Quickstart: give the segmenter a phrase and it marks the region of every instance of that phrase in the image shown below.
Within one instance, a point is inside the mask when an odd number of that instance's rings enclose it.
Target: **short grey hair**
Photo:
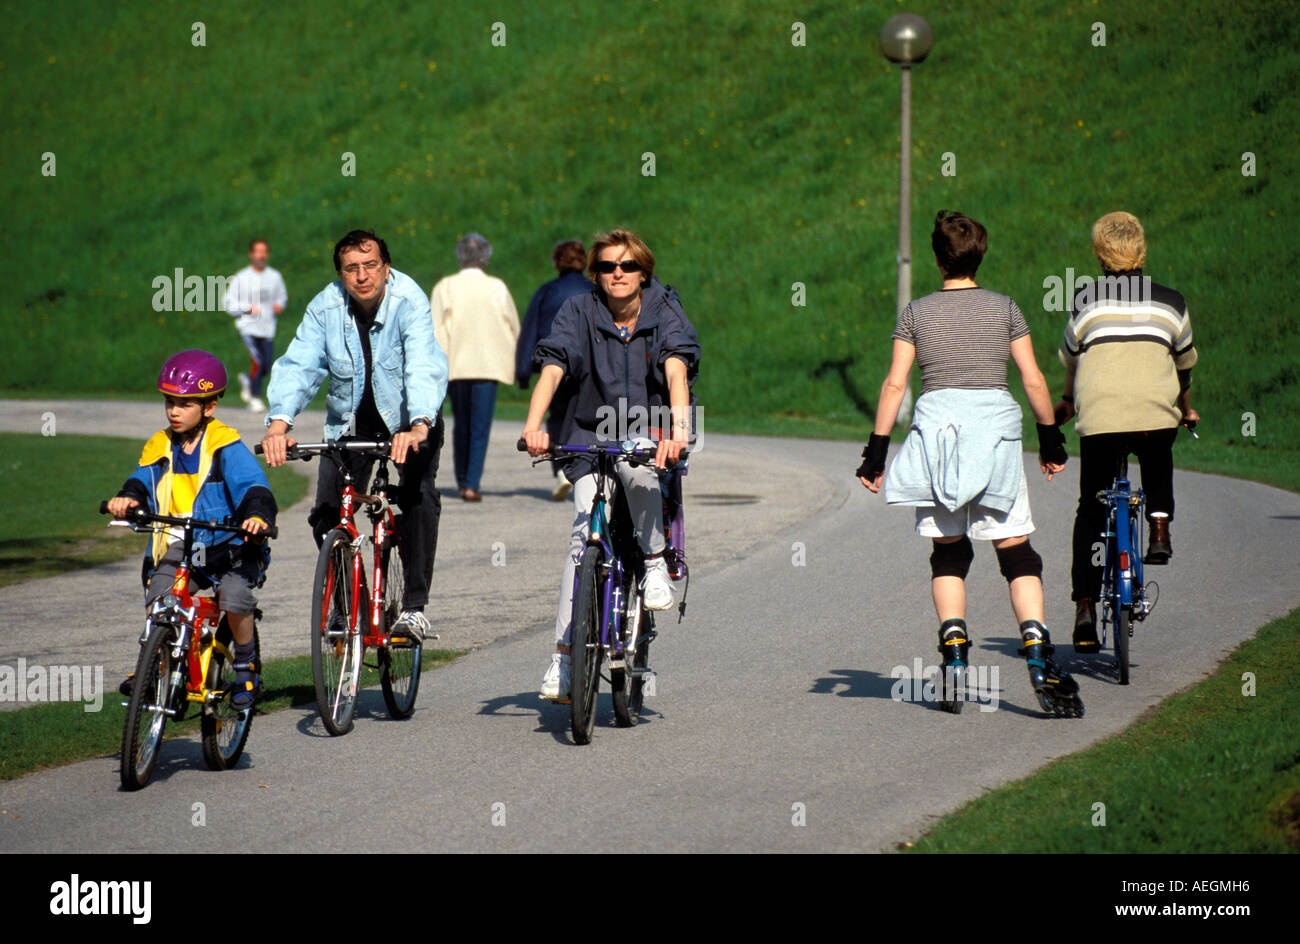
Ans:
[[[458,241],[456,248],[456,254],[461,267],[485,267],[492,253],[492,248],[487,239],[477,232],[470,232]]]

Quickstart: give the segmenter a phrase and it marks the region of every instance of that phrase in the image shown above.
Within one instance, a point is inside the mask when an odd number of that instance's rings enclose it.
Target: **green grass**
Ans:
[[[774,4],[680,0],[552,5],[503,2],[488,15],[471,6],[441,9],[434,20],[413,0],[365,9],[322,1],[308,18],[290,5],[205,10],[206,47],[191,46],[188,4],[77,4],[67,0],[12,11],[0,47],[9,146],[0,156],[0,198],[13,218],[41,221],[23,256],[29,277],[0,303],[10,345],[5,387],[43,395],[132,392],[183,339],[241,364],[239,342],[223,312],[154,312],[154,278],[180,268],[190,275],[229,274],[243,263],[246,238],[265,233],[291,293],[281,350],[309,298],[332,278],[331,243],[353,225],[373,225],[388,239],[397,266],[427,286],[454,269],[453,243],[471,228],[494,241],[493,271],[507,280],[521,309],[549,272],[547,254],[555,240],[625,223],[644,234],[696,323],[706,352],[697,392],[714,428],[789,431],[820,421],[864,434],[889,354],[894,309],[898,72],[880,57],[874,37],[896,2]],[[938,207],[961,208],[987,224],[992,240],[980,280],[1017,298],[1031,323],[1040,362],[1058,390],[1061,314],[1044,310],[1044,278],[1094,270],[1087,230],[1101,212],[1128,207],[1147,223],[1150,275],[1186,293],[1202,357],[1194,382],[1204,439],[1183,464],[1297,482],[1300,357],[1283,275],[1300,262],[1285,208],[1295,201],[1300,128],[1300,6],[1255,0],[1228,8],[1216,0],[1062,4],[1025,0],[1017,3],[946,5],[927,12],[938,41],[914,77],[914,257],[917,294],[939,287],[927,253],[929,221]],[[789,43],[795,15],[807,25],[806,47]],[[41,177],[39,155],[56,155],[57,176]],[[807,307],[791,306],[794,281],[806,285]],[[1243,152],[1256,154],[1257,176],[1241,175]],[[1107,46],[1091,45],[1095,21],[1107,24]],[[1242,413],[1257,416],[1256,436],[1242,436]],[[507,25],[507,45],[491,45],[496,20]],[[643,153],[655,153],[656,176],[641,175]],[[356,156],[356,176],[341,174],[345,151]],[[956,177],[941,173],[944,154],[956,155]]]
[[[119,752],[125,715],[116,687],[120,679],[104,678],[105,692],[102,711],[86,712],[81,702],[48,703],[0,713],[0,780],[14,779],[37,770],[97,757],[115,755]],[[258,702],[258,715],[315,702],[310,656],[268,661],[262,672],[264,695]],[[199,730],[198,715],[191,704],[188,716],[179,723],[168,723],[164,738],[196,735]],[[422,664],[426,672],[445,665],[464,654],[464,650],[431,650],[424,653]],[[363,670],[362,685],[371,686],[379,683],[378,671],[366,666]],[[256,721],[249,742],[256,745]]]
[[[0,543],[0,586],[85,568],[144,553],[144,539],[105,526],[109,518],[99,514],[99,502],[115,495],[136,466],[144,440],[61,434],[54,436],[0,433],[0,491],[11,496],[28,496],[18,513],[12,514]],[[286,467],[268,470],[268,479],[282,509],[306,494],[307,480]]]
[[[1185,853],[1300,852],[1300,729],[1294,721],[1300,690],[1294,658],[1300,642],[1300,609],[1269,624],[1235,650],[1210,678],[1169,699],[1121,733],[1084,751],[1053,762],[1029,778],[988,793],[942,819],[912,847],[917,852]],[[1095,803],[1105,803],[1105,826],[1092,826]],[[1243,695],[1243,673],[1254,673],[1255,695]]]

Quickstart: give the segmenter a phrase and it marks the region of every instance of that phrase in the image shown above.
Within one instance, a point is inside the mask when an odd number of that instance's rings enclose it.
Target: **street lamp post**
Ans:
[[[933,45],[933,32],[925,19],[915,14],[903,13],[892,17],[884,26],[880,35],[881,52],[888,60],[901,65],[899,218],[897,314],[901,312],[911,299],[910,219],[911,151],[910,105],[911,101],[911,66],[924,60]],[[912,395],[909,387],[901,404],[897,422],[901,425],[909,424],[912,410]]]

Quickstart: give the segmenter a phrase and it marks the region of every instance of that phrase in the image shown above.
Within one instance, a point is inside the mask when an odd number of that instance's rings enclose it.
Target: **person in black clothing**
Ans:
[[[528,389],[533,374],[537,371],[533,357],[537,342],[549,335],[556,315],[565,301],[574,296],[590,293],[594,284],[582,273],[588,262],[583,242],[577,239],[560,241],[552,250],[552,261],[558,273],[558,277],[543,284],[534,294],[528,306],[517,343],[516,358],[516,381],[521,389]],[[561,404],[555,404],[550,412],[545,426],[553,441],[558,442],[559,428],[564,412]],[[557,464],[553,469],[557,484],[552,495],[556,501],[563,501],[569,494],[570,484]]]

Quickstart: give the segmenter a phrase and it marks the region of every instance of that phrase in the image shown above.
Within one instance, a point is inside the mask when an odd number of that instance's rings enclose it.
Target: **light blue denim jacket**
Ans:
[[[328,376],[324,437],[335,440],[346,430],[349,416],[359,408],[365,389],[365,360],[355,320],[348,312],[346,291],[339,280],[324,288],[308,305],[293,341],[273,366],[267,391],[269,406],[266,423],[279,419],[292,425],[294,417],[306,407]],[[370,330],[375,407],[392,434],[408,427],[411,418],[424,417],[435,423],[447,390],[448,360],[435,338],[429,297],[413,279],[390,268],[383,297]]]
[[[1022,418],[1020,407],[1007,390],[946,388],[925,393],[916,401],[911,430],[885,475],[884,490],[888,504],[930,507],[940,506],[952,511],[973,502],[1005,513],[1014,503],[1023,473],[1021,448]]]

